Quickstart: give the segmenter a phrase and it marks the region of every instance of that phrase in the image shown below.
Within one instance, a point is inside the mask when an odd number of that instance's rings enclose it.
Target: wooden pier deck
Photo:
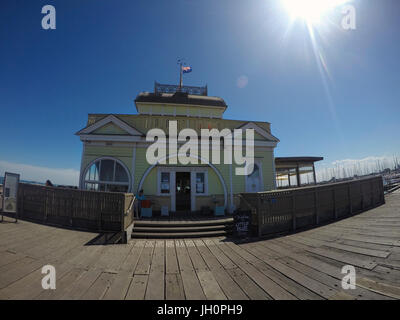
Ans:
[[[69,230],[36,224],[24,221],[15,224],[8,217],[0,226],[0,299],[400,299],[400,190],[386,196],[386,204],[382,206],[353,217],[314,229],[279,238],[248,243],[238,244],[224,238],[164,240],[132,240],[126,245],[87,245],[97,234]],[[41,267],[48,264],[55,266],[57,273],[56,290],[43,290],[41,286]],[[353,265],[357,270],[356,290],[344,290],[341,286],[341,268],[345,265]]]

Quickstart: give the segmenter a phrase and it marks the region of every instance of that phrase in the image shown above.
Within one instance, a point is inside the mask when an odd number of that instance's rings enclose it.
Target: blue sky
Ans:
[[[16,164],[25,172],[49,168],[60,172],[59,183],[69,183],[80,167],[82,144],[74,133],[86,125],[87,113],[136,113],[133,100],[140,91],[151,91],[155,80],[162,83],[177,83],[179,78],[176,58],[183,57],[194,70],[183,79],[186,85],[208,85],[210,95],[223,97],[229,106],[224,118],[265,121],[271,122],[272,133],[281,140],[276,150],[276,156],[322,156],[326,159],[319,166],[329,166],[335,161],[400,155],[400,144],[398,138],[400,113],[399,104],[400,45],[398,33],[400,26],[400,4],[398,0],[353,0],[357,15],[357,30],[345,31],[340,27],[341,14],[339,8],[317,27],[314,50],[307,28],[301,20],[291,24],[289,15],[278,0],[173,0],[169,1],[91,0],[26,1],[2,0],[0,6],[0,108],[1,115],[0,173]],[[56,9],[56,30],[41,29],[42,7],[51,3]],[[249,79],[246,86],[238,86],[239,78]],[[327,71],[321,72],[321,61],[325,62]]]

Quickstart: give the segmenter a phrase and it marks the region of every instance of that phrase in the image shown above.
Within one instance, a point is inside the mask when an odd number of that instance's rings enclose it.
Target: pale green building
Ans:
[[[182,87],[155,83],[154,92],[142,92],[135,98],[136,114],[89,114],[87,126],[77,133],[83,144],[79,184],[81,189],[105,191],[137,192],[142,188],[146,197],[152,200],[153,212],[199,211],[205,208],[223,207],[228,212],[232,212],[238,204],[237,193],[271,190],[276,188],[274,157],[274,150],[279,140],[271,134],[270,122],[230,120],[222,118],[228,106],[222,98],[207,96],[207,87]],[[146,134],[152,129],[157,128],[165,131],[168,139],[169,127],[176,120],[178,134],[182,129],[190,128],[200,135],[201,129],[228,129],[233,133],[233,129],[254,129],[254,172],[250,175],[237,175],[235,168],[244,166],[235,164],[224,164],[224,138],[219,138],[220,151],[210,148],[210,160],[214,151],[220,153],[220,162],[203,163],[202,152],[198,152],[190,164],[182,164],[177,158],[177,154],[173,153],[167,148],[165,160],[152,164],[146,159],[147,148],[154,143],[146,140]],[[186,142],[178,142],[178,149]]]

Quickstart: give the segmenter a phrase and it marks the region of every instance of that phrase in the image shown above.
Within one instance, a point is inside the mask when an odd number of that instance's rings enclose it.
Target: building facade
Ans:
[[[228,106],[222,98],[207,96],[207,87],[182,87],[170,85],[161,85],[156,82],[154,92],[142,92],[135,99],[137,114],[89,114],[87,126],[76,133],[83,143],[83,149],[80,174],[80,188],[89,190],[127,192],[137,193],[142,188],[147,198],[152,200],[153,211],[199,211],[205,208],[221,207],[228,212],[232,212],[238,203],[237,194],[244,192],[254,192],[276,189],[274,154],[274,150],[279,140],[271,134],[270,123],[258,121],[228,120],[222,117]],[[219,150],[213,150],[210,146],[210,160],[215,152],[220,153],[220,161],[205,162],[200,151],[195,155],[189,164],[181,164],[176,153],[171,153],[168,147],[165,152],[165,157],[156,163],[150,163],[146,156],[148,148],[155,142],[145,139],[151,129],[162,129],[168,135],[171,124],[175,124],[179,133],[183,129],[190,128],[200,135],[202,129],[216,129],[220,131],[227,129],[233,133],[235,129],[254,129],[254,171],[249,175],[236,175],[236,168],[244,166],[236,163],[224,164],[224,137],[219,138]],[[178,148],[186,142],[178,141]]]

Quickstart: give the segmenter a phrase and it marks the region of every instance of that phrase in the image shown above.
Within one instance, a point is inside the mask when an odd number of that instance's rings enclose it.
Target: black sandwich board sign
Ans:
[[[239,238],[248,238],[250,235],[251,227],[250,229],[251,221],[251,211],[239,211],[234,214],[234,220],[235,236]]]

